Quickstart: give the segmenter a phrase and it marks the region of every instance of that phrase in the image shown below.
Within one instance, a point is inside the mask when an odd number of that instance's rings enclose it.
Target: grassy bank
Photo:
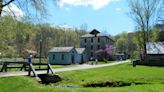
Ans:
[[[0,92],[110,92],[159,92],[163,92],[164,90],[164,74],[163,67],[155,67],[141,66],[133,67],[129,63],[127,64],[117,65],[115,66],[107,67],[96,69],[83,70],[64,72],[58,73],[63,79],[64,80],[55,84],[45,85],[39,84],[34,78],[30,77],[26,77],[20,76],[22,77],[16,77],[0,78]],[[108,81],[109,82],[116,82],[120,81],[124,83],[132,83],[132,85],[120,87],[95,87],[97,88],[89,87],[83,87],[84,85],[94,83],[104,83]],[[133,84],[135,83],[140,83],[137,85]]]
[[[164,74],[163,67],[156,67],[142,66],[132,67],[132,65],[128,64],[124,64],[115,66],[107,67],[106,67],[98,69],[81,70],[77,71],[63,72],[59,73],[59,75],[62,75],[65,80],[61,82],[64,84],[70,84],[68,83],[82,85],[88,83],[112,81],[121,81],[129,83],[133,82],[144,83],[164,83]]]
[[[48,86],[40,84],[33,78],[29,77],[11,77],[9,78],[1,78],[0,81],[0,86],[1,84],[0,89],[1,89],[0,92],[110,92],[108,91],[113,92],[163,92],[164,90],[163,86],[164,86],[163,84],[157,84],[159,83],[155,84],[141,85],[135,85],[123,87],[107,88],[108,87],[100,88],[71,88],[72,87],[68,88],[58,88],[53,85],[46,85]]]

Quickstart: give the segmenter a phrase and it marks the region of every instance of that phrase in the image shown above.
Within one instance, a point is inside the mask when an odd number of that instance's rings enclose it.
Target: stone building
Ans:
[[[106,46],[113,45],[114,47],[114,40],[108,36],[102,34],[98,31],[95,29],[91,31],[91,32],[80,37],[80,47],[82,48],[86,48],[88,56],[89,59],[94,56],[95,51],[99,50],[100,49],[106,48]],[[98,33],[96,34],[91,34],[93,33]]]

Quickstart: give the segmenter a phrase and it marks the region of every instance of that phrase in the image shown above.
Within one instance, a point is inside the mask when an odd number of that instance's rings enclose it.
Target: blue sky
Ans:
[[[103,33],[109,34],[114,36],[124,31],[129,32],[133,31],[134,27],[134,24],[130,17],[128,17],[129,8],[128,7],[127,0],[60,0],[60,3],[59,1],[56,7],[54,1],[55,0],[47,0],[47,11],[49,15],[49,16],[45,19],[39,21],[43,23],[48,23],[52,25],[56,25],[70,27],[74,27],[79,28],[84,24],[88,25],[87,26],[87,30],[88,32],[92,30],[92,29],[96,29]],[[25,15],[23,11],[18,8],[15,4],[10,4],[10,8],[14,11],[15,15],[19,17],[23,17]],[[7,8],[9,7],[5,7],[4,10],[9,12],[10,14],[10,9]],[[2,15],[4,15],[6,14],[4,11]]]
[[[112,35],[116,35],[124,31],[130,32],[128,31],[133,31],[134,27],[134,25],[133,21],[129,18],[127,14],[128,12],[128,5],[126,1],[127,0],[60,0],[62,1],[58,3],[59,6],[57,7],[56,8],[52,2],[47,3],[49,4],[48,11],[50,15],[50,16],[44,21],[53,25],[64,25],[71,26],[79,28],[83,24],[87,24],[87,31],[90,31],[95,28],[96,29],[97,29],[101,32],[106,33]]]

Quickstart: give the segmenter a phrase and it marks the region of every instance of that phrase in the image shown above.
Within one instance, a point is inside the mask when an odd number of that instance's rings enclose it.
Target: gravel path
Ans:
[[[62,72],[66,71],[79,70],[88,69],[95,68],[99,68],[103,67],[116,65],[124,63],[130,62],[128,59],[127,61],[117,62],[107,64],[95,65],[90,65],[86,64],[75,66],[76,67],[65,68],[53,69],[54,72]]]
[[[58,72],[62,72],[76,70],[90,69],[95,68],[99,68],[103,67],[116,65],[126,63],[131,61],[129,60],[125,61],[117,62],[115,62],[107,64],[95,65],[90,65],[86,64],[73,66],[74,67],[65,68],[61,68],[53,69],[54,74],[55,73]],[[3,72],[0,72],[0,77],[4,77],[15,76],[19,76],[28,75],[28,72],[23,71],[20,71],[16,72],[5,72],[7,73]],[[46,73],[46,71],[36,71],[37,74],[42,74]]]

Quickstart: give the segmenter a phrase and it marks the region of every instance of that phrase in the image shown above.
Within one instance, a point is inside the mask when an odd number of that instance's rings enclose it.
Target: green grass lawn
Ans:
[[[64,84],[71,84],[82,85],[87,83],[96,82],[100,82],[111,81],[109,82],[116,81],[131,82],[148,83],[164,83],[164,68],[162,67],[155,67],[143,66],[131,67],[133,66],[129,64],[125,64],[113,66],[111,67],[107,67],[96,69],[83,70],[75,71],[65,72],[57,73],[65,78],[65,80],[61,82]],[[83,80],[85,81],[80,81]]]
[[[0,78],[0,92],[164,92],[164,68],[162,67],[153,67],[143,66],[131,67],[133,66],[129,63],[125,64],[107,67],[94,69],[84,70],[73,71],[57,73],[63,78],[63,81],[54,84],[46,85],[39,84],[35,79],[36,78],[28,77],[22,77],[24,76],[16,77]],[[121,87],[98,87],[94,88],[90,87],[84,87],[82,86],[87,84],[94,83],[103,83],[108,81],[109,82],[121,81],[125,83],[144,83],[146,84],[138,85],[133,85]]]

